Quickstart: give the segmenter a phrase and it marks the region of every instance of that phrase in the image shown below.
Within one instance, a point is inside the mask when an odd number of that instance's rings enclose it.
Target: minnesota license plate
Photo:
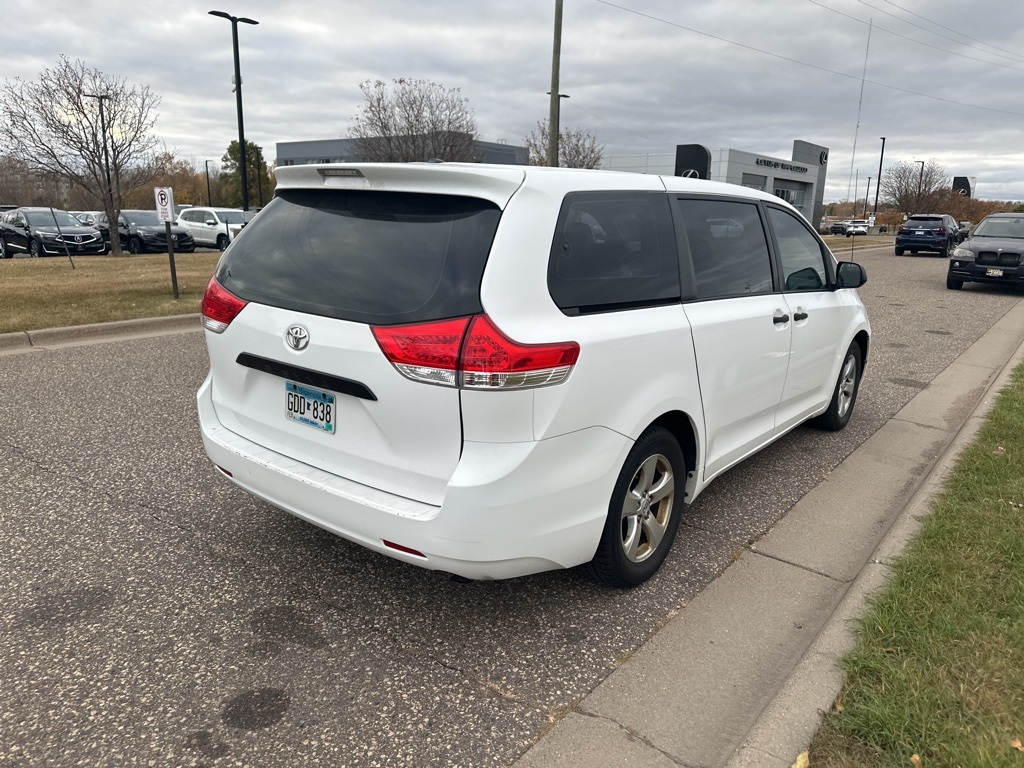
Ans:
[[[335,430],[336,400],[333,394],[301,385],[291,382],[286,382],[286,415],[289,419],[320,430],[333,434]]]
[[[986,271],[986,276],[991,277],[1001,277],[1005,274],[1002,269],[992,268],[988,268]]]

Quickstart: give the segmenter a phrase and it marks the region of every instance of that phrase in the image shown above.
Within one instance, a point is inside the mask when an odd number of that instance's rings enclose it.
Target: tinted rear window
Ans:
[[[287,309],[346,320],[382,325],[427,321],[481,312],[479,284],[501,212],[493,203],[473,198],[430,194],[332,190],[283,190],[241,233],[218,267],[217,278],[226,289],[245,299]]]
[[[942,217],[909,217],[904,226],[911,228],[934,229],[944,225]]]

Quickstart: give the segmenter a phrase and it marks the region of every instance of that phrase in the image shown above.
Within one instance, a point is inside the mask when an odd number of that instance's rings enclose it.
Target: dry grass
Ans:
[[[189,254],[175,254],[175,261],[180,299],[173,299],[168,255],[160,254],[116,258],[95,256],[76,257],[74,270],[67,258],[19,259],[0,261],[0,333],[198,312],[202,295],[220,257],[220,252],[198,252]]]

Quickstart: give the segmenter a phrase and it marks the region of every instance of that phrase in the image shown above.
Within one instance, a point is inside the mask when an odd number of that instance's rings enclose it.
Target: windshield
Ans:
[[[156,211],[140,210],[122,211],[124,217],[132,224],[145,226],[154,225],[160,225],[164,223],[159,219]]]
[[[244,212],[240,211],[218,211],[217,214],[222,221],[231,224],[243,224],[245,221]]]
[[[62,227],[79,227],[83,226],[81,222],[66,211],[54,210],[51,215],[51,211],[34,211],[24,212],[30,224],[34,226],[51,227],[57,226]]]
[[[1024,238],[1024,216],[1019,217],[1010,217],[988,218],[979,223],[971,236],[1008,238],[1019,239]]]

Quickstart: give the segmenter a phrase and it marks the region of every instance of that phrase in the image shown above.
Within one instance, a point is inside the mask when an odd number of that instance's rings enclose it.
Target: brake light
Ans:
[[[222,287],[214,277],[210,281],[204,294],[201,305],[202,324],[208,330],[215,333],[223,333],[231,322],[245,306],[248,302],[239,298]]]
[[[937,227],[936,232],[940,234],[945,234],[947,230],[946,231],[946,227]]]
[[[372,328],[372,332],[388,360],[406,377],[421,382],[475,389],[518,389],[557,384],[568,376],[579,356],[579,344],[570,341],[547,344],[522,344],[514,341],[500,331],[486,314],[471,317],[414,325]]]

